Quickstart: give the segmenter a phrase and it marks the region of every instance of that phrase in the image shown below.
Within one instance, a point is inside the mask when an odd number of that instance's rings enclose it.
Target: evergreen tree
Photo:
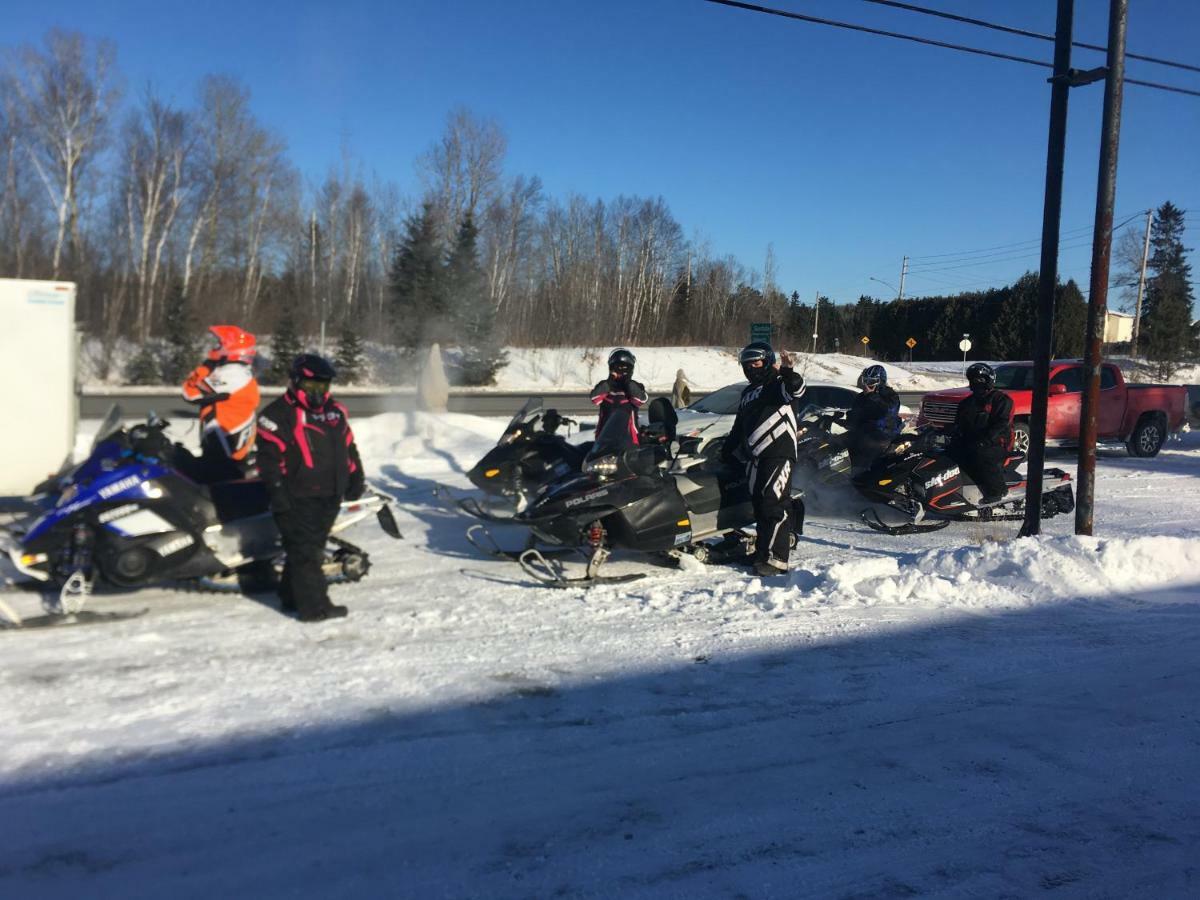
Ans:
[[[359,336],[350,323],[348,317],[343,322],[335,357],[335,364],[338,374],[338,382],[346,384],[352,384],[361,379],[364,373],[365,357],[363,344]]]
[[[457,336],[462,354],[462,383],[469,385],[492,384],[496,371],[504,360],[495,331],[495,311],[487,294],[486,279],[478,260],[477,247],[477,230],[469,213],[460,225],[453,248],[447,258],[443,279],[445,304],[456,326]]]
[[[162,361],[162,381],[167,384],[179,384],[185,379],[195,364],[195,344],[192,320],[188,300],[183,291],[182,281],[176,279],[166,300],[164,312],[167,348]]]
[[[303,350],[296,328],[292,304],[285,302],[281,307],[274,332],[271,339],[271,363],[263,379],[269,384],[284,385],[288,383],[291,365],[294,360]]]
[[[160,364],[157,356],[149,344],[143,344],[136,355],[132,358],[127,366],[125,375],[127,383],[134,385],[154,385],[160,383]]]
[[[438,245],[436,218],[432,204],[428,201],[423,204],[421,214],[408,217],[405,223],[405,233],[397,248],[389,276],[391,299],[392,330],[396,342],[402,347],[413,349],[424,339],[436,340],[444,336],[446,310],[442,285],[443,268]]]
[[[1026,272],[1011,286],[1002,291],[995,301],[997,309],[988,338],[988,351],[979,353],[999,360],[1032,360],[1035,339],[1038,302],[1039,275],[1035,272]]]
[[[1149,270],[1143,308],[1141,332],[1147,357],[1154,365],[1156,377],[1169,379],[1194,347],[1195,335],[1191,320],[1191,311],[1194,298],[1191,287],[1191,267],[1186,258],[1188,249],[1183,246],[1184,212],[1167,201],[1156,211],[1151,230],[1151,255],[1148,261]]]
[[[1087,302],[1075,281],[1070,279],[1066,284],[1057,286],[1055,307],[1052,351],[1054,358],[1066,359],[1083,357],[1085,351],[1087,319]]]

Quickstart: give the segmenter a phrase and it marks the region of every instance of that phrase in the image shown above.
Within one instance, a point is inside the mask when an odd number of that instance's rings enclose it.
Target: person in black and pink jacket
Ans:
[[[611,353],[608,359],[609,377],[596,384],[590,395],[592,403],[598,407],[597,435],[601,432],[608,418],[615,409],[626,406],[632,407],[633,414],[630,419],[634,443],[637,443],[638,410],[647,403],[647,392],[642,384],[632,379],[636,358],[631,352],[623,348],[618,348]]]
[[[326,543],[343,499],[359,499],[365,488],[365,475],[345,408],[330,396],[330,386],[336,374],[332,364],[316,354],[301,354],[291,367],[289,388],[259,414],[259,471],[267,488],[274,517],[281,534],[286,560],[279,591],[283,611],[295,611],[302,622],[315,622],[347,615],[347,609],[330,601],[322,567]]]

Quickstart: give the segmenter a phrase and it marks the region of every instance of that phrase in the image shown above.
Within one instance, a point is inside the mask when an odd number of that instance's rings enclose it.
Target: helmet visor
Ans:
[[[298,380],[297,385],[298,389],[311,396],[316,397],[320,397],[325,395],[329,392],[331,381],[323,379],[305,377]]]

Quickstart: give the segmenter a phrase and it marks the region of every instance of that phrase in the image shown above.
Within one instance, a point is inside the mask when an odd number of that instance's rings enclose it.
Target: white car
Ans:
[[[703,453],[707,444],[717,438],[727,435],[732,427],[741,395],[748,382],[744,381],[726,386],[705,396],[688,407],[678,411],[677,435],[681,439],[688,437],[700,437],[699,452]],[[805,392],[798,403],[797,413],[800,418],[812,409],[833,410],[847,410],[857,395],[857,390],[837,385],[814,383],[806,383]]]

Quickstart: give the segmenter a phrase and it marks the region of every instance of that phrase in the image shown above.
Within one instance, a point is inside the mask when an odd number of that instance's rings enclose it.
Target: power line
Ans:
[[[944,254],[956,258],[940,259],[935,262],[919,264],[908,269],[910,273],[945,271],[950,269],[969,268],[975,265],[985,265],[1040,254],[1040,248],[1029,247],[1029,249],[1018,252],[1017,248],[1041,242],[1039,238],[1006,245],[1001,245],[991,251],[969,251],[965,254]],[[1059,250],[1090,246],[1095,226],[1086,226],[1060,233]],[[1110,234],[1114,234],[1134,220],[1144,215],[1146,211],[1141,211],[1125,218],[1111,229]],[[928,260],[937,257],[923,257]],[[1084,243],[1068,243],[1080,241]]]
[[[975,255],[1022,247],[1032,244],[1040,244],[1041,237],[1030,239],[983,248],[922,256],[910,256],[909,259],[916,261],[915,267],[927,265],[923,260],[941,260],[945,262],[958,261],[947,257],[961,257],[965,259]],[[1060,232],[1060,240],[1077,233],[1089,232],[1094,229],[1094,225],[1086,225]],[[929,265],[939,265],[943,263],[937,262]]]
[[[1000,24],[948,12],[936,10],[894,0],[864,0],[864,2],[895,8],[1006,33],[1051,42],[1055,40],[1053,35]],[[1134,53],[1126,51],[1126,58],[1200,73],[1200,66]],[[1074,40],[1071,46],[1101,52],[1107,52],[1107,47]]]
[[[971,54],[1021,63],[1047,69],[1053,69],[1052,63],[1027,57],[942,41],[905,33],[891,31],[773,8],[735,0],[702,0],[708,3],[795,20],[897,39]],[[1193,96],[1200,97],[1200,91],[1159,83],[1125,78],[1124,83]]]

